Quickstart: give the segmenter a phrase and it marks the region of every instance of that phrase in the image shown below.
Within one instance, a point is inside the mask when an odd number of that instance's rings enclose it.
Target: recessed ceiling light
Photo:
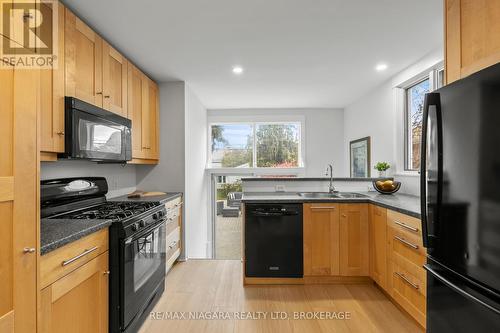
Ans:
[[[242,74],[244,70],[243,67],[239,66],[235,66],[232,68],[232,72],[237,75]]]
[[[387,69],[388,67],[388,65],[384,63],[379,63],[381,64],[377,64],[375,68],[375,70],[381,72],[379,71],[383,71]]]

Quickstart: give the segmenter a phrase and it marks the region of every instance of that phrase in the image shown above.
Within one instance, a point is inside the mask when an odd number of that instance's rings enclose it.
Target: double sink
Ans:
[[[309,199],[326,199],[330,198],[335,199],[335,198],[340,199],[346,199],[363,198],[367,198],[367,196],[363,194],[348,192],[332,192],[334,193],[326,192],[299,192],[298,195],[304,198]]]

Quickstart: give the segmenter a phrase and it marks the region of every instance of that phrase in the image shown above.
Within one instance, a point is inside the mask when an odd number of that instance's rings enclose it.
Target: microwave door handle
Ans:
[[[429,93],[425,95],[424,104],[424,109],[422,129],[421,146],[420,177],[420,188],[422,233],[423,245],[427,248],[432,247],[431,241],[432,237],[430,234],[428,210],[428,185],[427,154],[428,144],[433,144],[437,145],[437,179],[433,180],[437,182],[436,204],[438,209],[435,212],[433,222],[438,222],[439,212],[442,200],[443,170],[443,163],[442,159],[443,151],[442,115],[440,97],[440,93]],[[428,142],[429,120],[431,109],[433,105],[436,114],[437,142]]]

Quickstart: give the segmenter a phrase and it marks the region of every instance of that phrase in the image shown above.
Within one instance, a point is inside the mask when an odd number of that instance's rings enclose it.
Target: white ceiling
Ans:
[[[338,107],[346,106],[396,73],[443,44],[442,0],[132,0],[65,0],[64,2],[130,59],[159,82],[178,80],[186,81],[207,108]],[[231,71],[232,65],[242,65],[246,71],[242,76],[234,76]],[[376,72],[373,67],[380,62],[386,62],[390,67],[383,73]]]

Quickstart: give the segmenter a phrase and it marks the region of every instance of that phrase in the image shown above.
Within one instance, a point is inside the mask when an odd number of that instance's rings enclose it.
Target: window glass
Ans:
[[[421,136],[422,130],[423,110],[425,94],[430,92],[430,79],[426,79],[416,84],[411,86],[406,89],[406,99],[407,103],[406,110],[407,115],[406,120],[407,137],[406,140],[406,169],[411,170],[418,170],[420,166]]]
[[[256,151],[257,167],[268,167],[283,168],[298,167],[299,149],[300,126],[297,124],[258,124],[256,127]]]
[[[249,124],[220,124],[220,125],[211,125],[211,163],[212,167],[225,167],[238,168],[251,167],[253,159],[253,125]]]

